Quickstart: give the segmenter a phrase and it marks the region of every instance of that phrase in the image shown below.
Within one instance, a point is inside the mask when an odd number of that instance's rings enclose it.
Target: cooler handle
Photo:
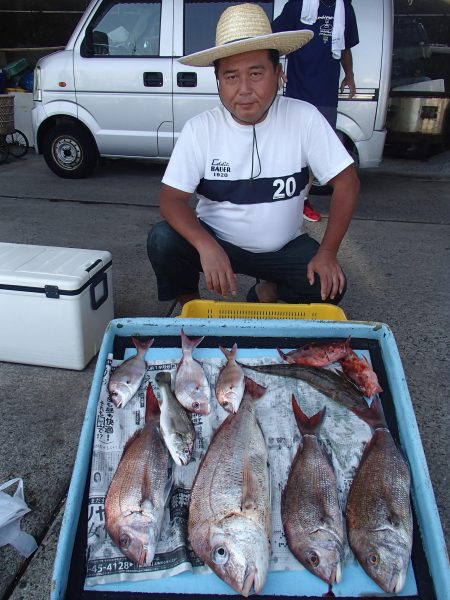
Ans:
[[[107,272],[99,273],[99,276],[95,276],[92,281],[90,285],[90,300],[92,310],[96,310],[108,299],[108,289]],[[95,290],[97,286],[102,283],[103,285],[103,289],[102,294],[100,298],[96,299]]]

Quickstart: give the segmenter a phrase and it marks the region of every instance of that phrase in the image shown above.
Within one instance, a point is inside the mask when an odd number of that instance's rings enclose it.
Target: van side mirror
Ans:
[[[94,30],[87,29],[85,36],[82,42],[80,50],[83,57],[89,57],[105,55],[109,55],[109,41],[108,36],[105,32]]]
[[[93,56],[92,30],[88,28],[86,31],[80,47],[80,55],[85,58],[88,58]]]

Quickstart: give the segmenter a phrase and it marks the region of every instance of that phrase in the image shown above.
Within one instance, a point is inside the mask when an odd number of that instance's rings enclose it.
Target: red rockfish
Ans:
[[[345,376],[357,385],[357,386],[366,397],[371,398],[376,394],[383,391],[378,381],[377,375],[373,370],[366,357],[360,358],[351,349],[345,358],[339,361],[342,367],[343,372]]]
[[[282,352],[280,348],[276,347],[281,358],[287,363],[320,367],[325,366],[338,361],[343,358],[351,351],[350,346],[350,336],[344,341],[338,341],[326,343],[324,342],[312,342],[301,347],[286,354]]]

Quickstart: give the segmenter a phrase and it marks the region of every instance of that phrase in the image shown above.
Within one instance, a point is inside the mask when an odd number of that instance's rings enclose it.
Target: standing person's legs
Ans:
[[[314,179],[314,176],[312,172],[310,172],[309,182],[305,194],[305,200],[304,204],[303,215],[304,219],[313,222],[317,222],[321,220],[321,216],[320,213],[314,210],[309,199],[310,190]],[[323,106],[317,106],[317,108],[326,119],[333,129],[336,132],[337,111],[337,107]]]

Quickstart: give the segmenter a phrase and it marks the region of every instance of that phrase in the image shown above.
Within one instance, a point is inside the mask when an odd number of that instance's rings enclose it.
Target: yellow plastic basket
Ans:
[[[319,304],[321,303],[303,304],[254,303],[240,302],[232,302],[201,300],[193,300],[184,305],[180,316],[184,318],[230,318],[253,319],[290,319],[323,320],[343,321],[347,320],[345,313],[342,309],[332,304]]]

